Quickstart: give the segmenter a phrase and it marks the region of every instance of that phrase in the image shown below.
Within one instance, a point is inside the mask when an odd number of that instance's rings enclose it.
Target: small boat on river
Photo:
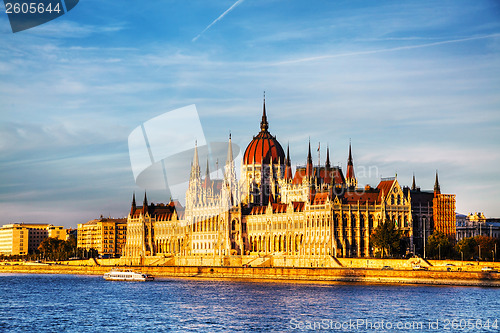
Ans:
[[[112,281],[154,281],[154,277],[148,274],[138,272],[128,271],[118,271],[112,270],[112,271],[105,273],[103,277],[105,280]]]

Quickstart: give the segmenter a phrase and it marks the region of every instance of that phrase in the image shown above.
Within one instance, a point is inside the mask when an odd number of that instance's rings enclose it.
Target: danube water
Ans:
[[[0,332],[227,332],[300,332],[313,331],[354,332],[500,332],[500,290],[491,288],[336,284],[270,283],[255,282],[176,279],[158,279],[153,282],[112,282],[103,280],[101,276],[47,275],[0,274]]]

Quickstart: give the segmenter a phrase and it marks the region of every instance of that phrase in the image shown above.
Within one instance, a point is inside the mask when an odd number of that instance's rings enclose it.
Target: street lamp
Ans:
[[[440,250],[441,246],[439,243],[438,247],[439,253],[439,260],[441,260],[441,251]]]
[[[461,256],[462,262],[464,260],[463,255],[463,251],[461,251]]]
[[[479,253],[478,252],[479,258],[480,261],[481,259],[481,247],[482,246],[478,245]]]
[[[425,260],[426,256],[426,221],[424,217],[423,220],[423,225],[424,223],[423,228],[424,226],[423,231],[424,231],[423,238],[424,249],[423,250],[423,257]]]

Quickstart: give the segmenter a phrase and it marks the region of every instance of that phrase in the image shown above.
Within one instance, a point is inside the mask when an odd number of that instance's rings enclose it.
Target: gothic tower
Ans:
[[[352,154],[351,149],[351,143],[349,143],[349,153],[347,165],[346,176],[346,183],[347,187],[352,189],[356,188],[357,184],[357,179],[355,178],[353,162]]]

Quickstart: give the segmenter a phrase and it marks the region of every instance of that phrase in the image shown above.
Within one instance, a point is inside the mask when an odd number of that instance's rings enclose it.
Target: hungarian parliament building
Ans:
[[[414,177],[412,187],[402,187],[396,178],[384,178],[375,188],[368,186],[358,187],[350,145],[345,173],[339,166],[331,165],[328,148],[324,165],[313,165],[310,142],[306,165],[297,167],[292,171],[289,149],[285,152],[282,146],[270,132],[264,100],[263,112],[259,132],[246,147],[241,166],[241,179],[237,180],[230,136],[223,179],[211,179],[208,164],[203,176],[196,146],[191,166],[189,183],[184,208],[177,200],[164,204],[149,204],[145,193],[142,206],[136,205],[135,193],[126,224],[126,241],[121,254],[126,258],[171,257],[214,257],[250,256],[263,257],[267,256],[310,257],[373,257],[378,250],[370,244],[370,235],[379,224],[388,220],[393,221],[403,236],[403,253],[421,253],[427,238],[435,229],[455,238],[455,195],[441,194],[437,174],[433,191],[422,191],[416,186]]]

